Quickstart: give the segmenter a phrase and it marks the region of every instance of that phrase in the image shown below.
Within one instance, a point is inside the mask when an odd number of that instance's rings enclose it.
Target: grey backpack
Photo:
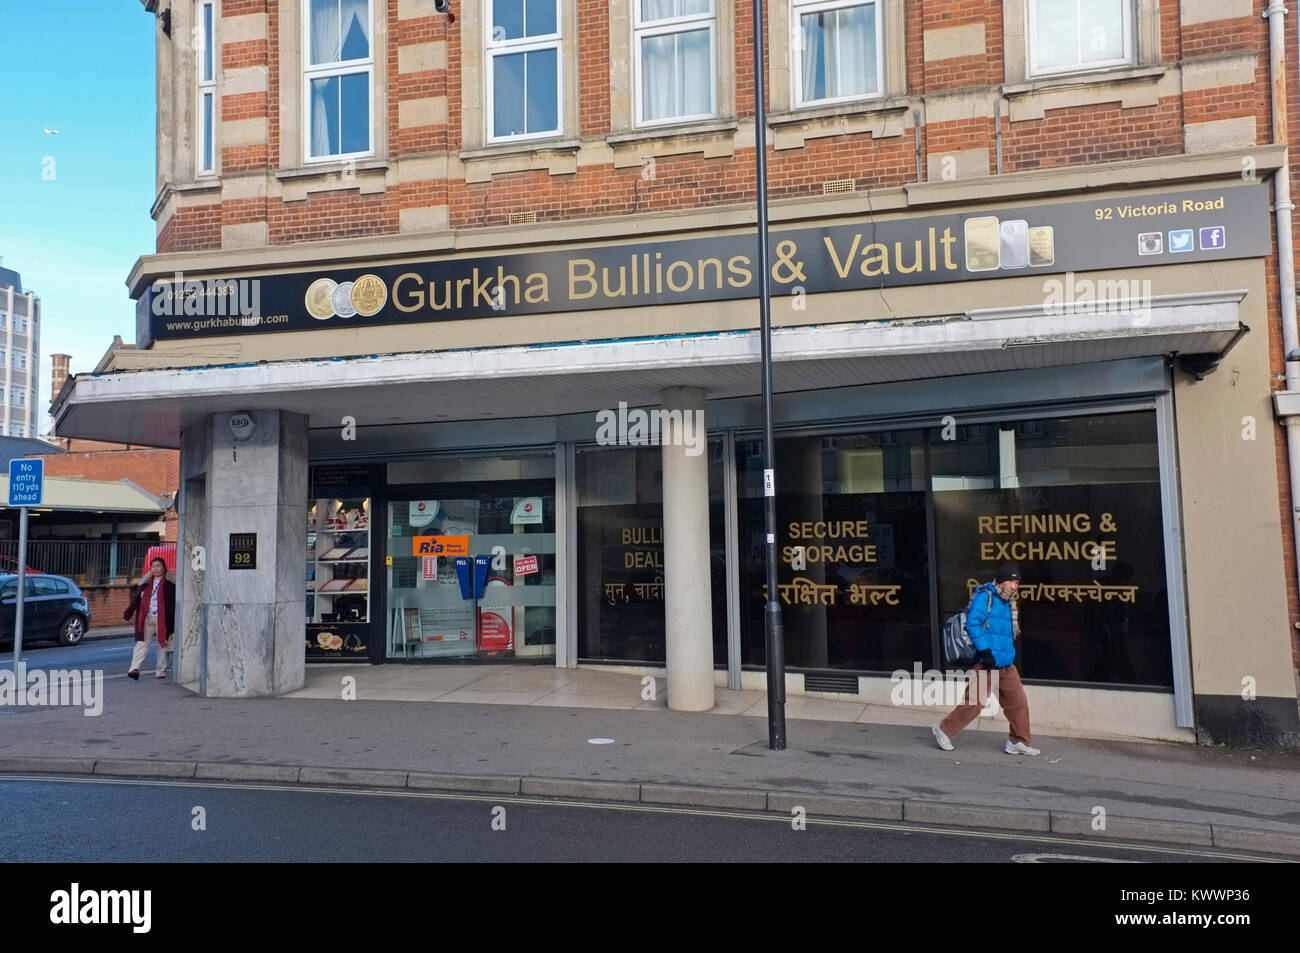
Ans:
[[[976,661],[978,654],[966,630],[966,623],[969,604],[967,608],[949,617],[944,623],[942,629],[942,645],[945,664],[955,667],[968,667]],[[993,595],[990,590],[988,612],[991,616],[992,599]],[[986,615],[985,629],[988,625],[988,619]]]

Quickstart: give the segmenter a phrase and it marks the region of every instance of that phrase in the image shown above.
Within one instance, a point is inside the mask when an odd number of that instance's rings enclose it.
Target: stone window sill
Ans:
[[[895,96],[854,103],[842,103],[833,105],[805,107],[769,114],[768,121],[774,132],[774,149],[779,150],[803,147],[807,140],[849,134],[869,134],[875,139],[902,135],[906,116],[914,104],[903,97]]]
[[[462,161],[472,161],[522,155],[530,155],[547,152],[577,152],[581,147],[581,141],[574,139],[556,139],[515,141],[490,144],[479,148],[461,151],[459,155]]]
[[[675,125],[655,126],[634,129],[630,131],[611,134],[606,137],[607,144],[614,146],[648,140],[673,138],[691,136],[704,136],[722,133],[734,133],[738,128],[738,122],[732,121],[710,120]]]
[[[275,172],[275,178],[283,185],[282,200],[287,202],[304,201],[310,193],[358,189],[360,194],[383,194],[387,187],[386,177],[390,167],[387,160],[368,158],[357,160],[347,160],[289,169],[280,169]]]
[[[1010,102],[1010,118],[1011,122],[1043,118],[1044,110],[1119,101],[1123,109],[1155,105],[1158,101],[1158,85],[1167,72],[1163,65],[1133,67],[1129,66],[1039,78],[1001,86],[1001,92]]]
[[[768,124],[774,127],[802,122],[870,114],[897,110],[904,111],[911,108],[911,103],[903,97],[882,97],[856,102],[847,102],[818,106],[803,106],[768,114]]]
[[[366,159],[325,162],[320,164],[288,169],[280,169],[275,172],[275,177],[282,182],[323,178],[340,175],[345,172],[387,172],[390,163],[382,159],[366,158]]]
[[[733,120],[710,120],[705,122],[640,129],[612,134],[606,137],[606,142],[613,152],[615,169],[641,165],[644,159],[698,153],[703,153],[706,158],[727,157],[735,154],[735,139],[739,124]]]
[[[459,157],[465,165],[466,184],[488,183],[494,175],[525,171],[545,171],[550,175],[576,174],[577,168],[577,156],[582,144],[577,139],[555,139],[500,143],[459,152]]]
[[[210,192],[219,192],[222,187],[221,178],[209,176],[201,180],[186,182],[170,182],[165,184],[157,195],[150,211],[150,216],[156,220],[167,202],[173,195],[188,194],[199,195]]]

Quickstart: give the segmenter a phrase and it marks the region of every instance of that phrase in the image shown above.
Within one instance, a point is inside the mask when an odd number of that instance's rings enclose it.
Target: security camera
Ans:
[[[450,13],[451,7],[450,0],[434,0],[434,7],[436,13],[443,14]]]

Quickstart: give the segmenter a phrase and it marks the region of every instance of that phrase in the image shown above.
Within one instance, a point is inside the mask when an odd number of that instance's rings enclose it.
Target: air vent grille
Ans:
[[[509,225],[524,225],[536,223],[536,212],[532,210],[526,211],[518,211],[509,213]]]
[[[805,691],[811,691],[859,695],[859,681],[857,675],[823,674],[805,674],[804,679],[804,685]]]
[[[846,193],[851,193],[855,192],[855,179],[844,179],[830,180],[823,182],[823,194],[826,195]]]

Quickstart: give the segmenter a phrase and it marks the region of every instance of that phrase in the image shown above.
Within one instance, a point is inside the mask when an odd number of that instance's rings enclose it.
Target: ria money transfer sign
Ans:
[[[140,302],[154,339],[424,322],[752,298],[757,294],[757,255],[752,231],[677,240],[576,247],[564,250],[359,266],[271,276],[191,279],[180,274],[153,282]],[[1270,252],[1267,185],[1255,184],[942,214],[860,218],[845,224],[772,231],[771,240],[772,295],[818,293],[1151,265],[1265,256]]]

